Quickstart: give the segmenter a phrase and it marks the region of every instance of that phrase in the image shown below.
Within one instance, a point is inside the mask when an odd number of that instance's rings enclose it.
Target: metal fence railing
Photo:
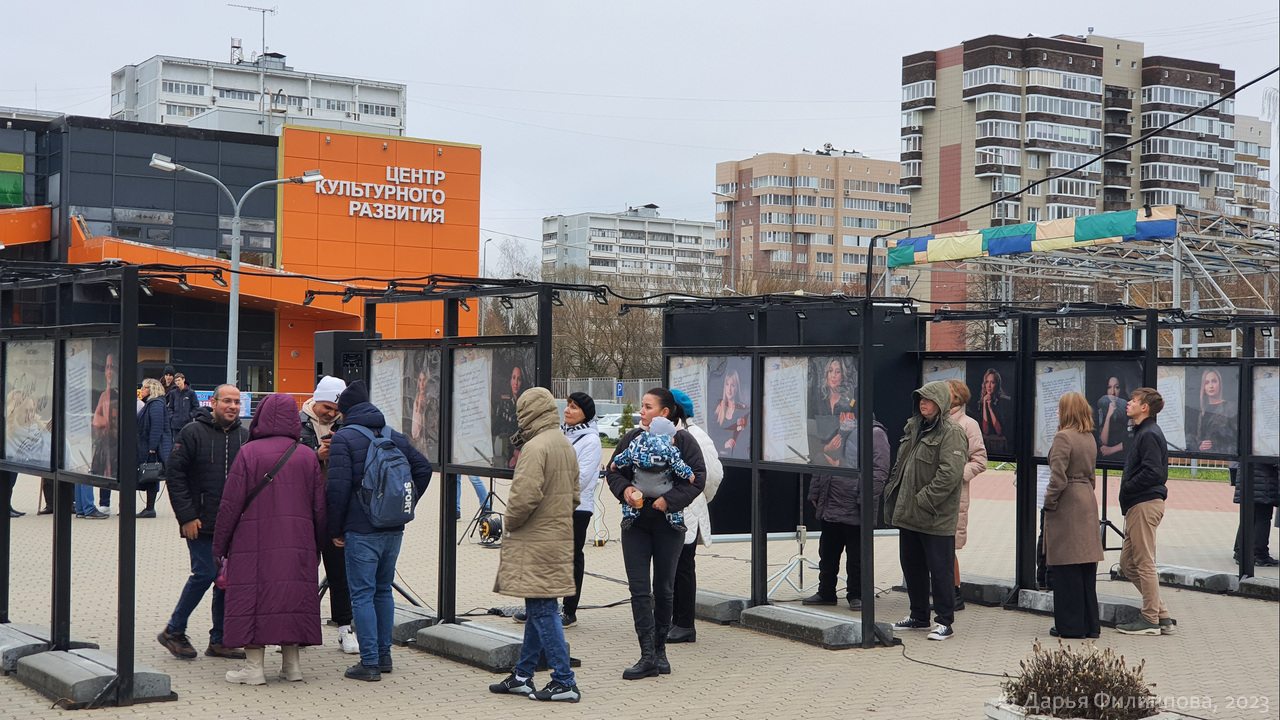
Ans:
[[[556,398],[563,398],[574,392],[585,392],[599,403],[611,403],[624,404],[629,402],[637,406],[645,390],[660,385],[660,378],[620,379],[609,377],[593,377],[591,378],[553,378],[551,391]],[[621,396],[619,396],[619,384],[621,388]]]

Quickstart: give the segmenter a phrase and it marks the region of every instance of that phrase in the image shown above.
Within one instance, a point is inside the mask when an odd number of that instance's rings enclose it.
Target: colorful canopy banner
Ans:
[[[1056,220],[910,238],[889,241],[888,266],[892,268],[943,261],[952,261],[1116,243],[1134,240],[1158,240],[1176,238],[1177,221],[1176,206],[1151,207],[1149,216],[1146,210],[1131,210]]]

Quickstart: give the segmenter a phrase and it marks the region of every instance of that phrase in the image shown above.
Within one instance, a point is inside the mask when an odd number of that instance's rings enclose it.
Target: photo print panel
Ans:
[[[1262,366],[1253,368],[1253,406],[1252,410],[1253,420],[1252,454],[1262,456],[1280,456],[1280,366]]]
[[[441,416],[441,388],[440,384],[441,352],[439,348],[405,350],[405,362],[407,374],[404,381],[404,411],[405,423],[403,432],[410,440],[411,444],[434,463],[438,462]]]
[[[751,432],[752,364],[751,357],[741,356],[707,357],[707,373],[705,394],[707,410],[703,416],[695,418],[695,423],[704,427],[715,445],[719,457],[723,459],[751,460]]]
[[[1036,362],[1035,377],[1035,432],[1034,455],[1046,458],[1058,429],[1058,406],[1061,396],[1069,392],[1085,393],[1085,365],[1084,361],[1064,360],[1045,360]]]
[[[120,399],[120,386],[116,371],[119,354],[117,339],[69,339],[64,344],[65,362],[64,434],[65,438],[63,469],[115,479],[119,478],[118,457]],[[128,402],[131,411],[135,402],[131,398]]]
[[[857,455],[855,402],[857,393],[856,358],[847,356],[809,357],[808,377],[807,430],[810,463],[817,466],[857,468]]]
[[[51,341],[14,341],[6,344],[4,393],[5,403],[5,432],[4,459],[49,471],[52,463],[52,407],[55,343]]]
[[[1086,363],[1085,384],[1085,395],[1094,411],[1094,434],[1098,447],[1098,462],[1122,466],[1131,447],[1131,430],[1126,408],[1131,393],[1142,386],[1143,370],[1141,362],[1135,359],[1116,360],[1090,360]]]
[[[768,357],[764,359],[763,392],[764,399],[763,422],[768,431],[764,435],[763,460],[769,462],[809,464],[808,416],[809,357]]]
[[[1239,452],[1240,369],[1236,367],[1208,366],[1185,366],[1185,390],[1180,401],[1164,393],[1163,389],[1157,388],[1165,401],[1165,407],[1157,420],[1163,420],[1164,415],[1180,405],[1183,409],[1174,411],[1172,420],[1183,420],[1185,428],[1185,451],[1236,456]],[[1171,451],[1174,444],[1170,441]]]
[[[493,445],[492,398],[493,372],[493,350],[485,347],[453,351],[453,388],[451,414],[452,429],[451,458],[454,464],[495,467]]]
[[[999,459],[1013,458],[1018,437],[1016,404],[1017,382],[1015,360],[970,360],[967,365],[965,382],[971,392],[967,412],[978,424],[983,436],[983,441],[989,457]]]
[[[520,394],[535,385],[535,349],[531,346],[498,348],[493,351],[491,390],[491,400],[493,468],[513,469],[519,453],[511,438],[519,429],[516,412],[516,402]]]

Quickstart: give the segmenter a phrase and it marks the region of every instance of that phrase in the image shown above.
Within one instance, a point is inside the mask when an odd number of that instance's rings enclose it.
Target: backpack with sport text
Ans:
[[[401,526],[414,519],[415,489],[408,460],[392,439],[391,430],[385,426],[376,434],[366,427],[354,424],[346,426],[366,436],[370,441],[364,464],[364,473],[357,496],[370,522],[374,527],[384,528]]]

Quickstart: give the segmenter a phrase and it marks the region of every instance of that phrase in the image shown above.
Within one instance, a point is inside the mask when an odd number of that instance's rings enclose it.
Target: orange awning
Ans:
[[[5,209],[0,209],[0,249],[9,246],[48,242],[51,238],[51,227],[52,209],[50,205]]]

